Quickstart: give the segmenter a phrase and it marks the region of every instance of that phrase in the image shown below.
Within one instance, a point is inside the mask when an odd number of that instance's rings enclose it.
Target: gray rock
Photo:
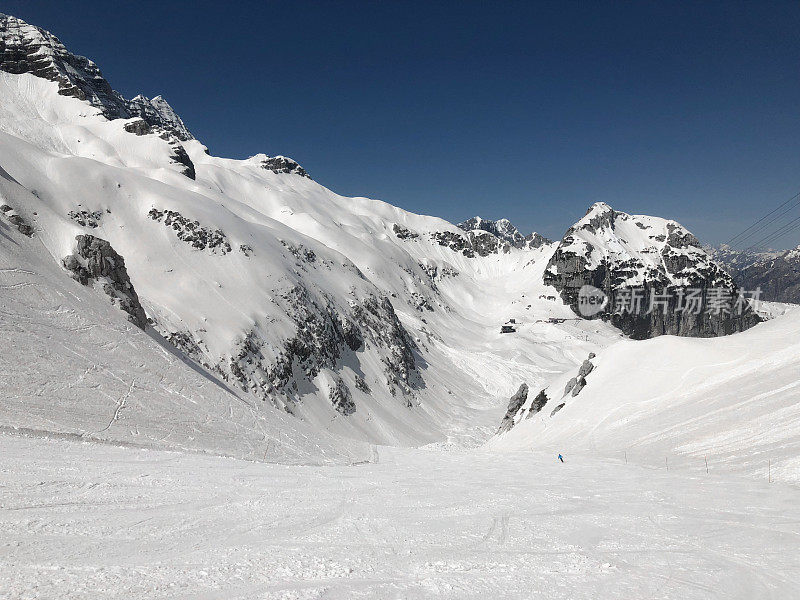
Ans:
[[[507,407],[507,411],[501,423],[497,433],[502,433],[510,430],[514,424],[514,419],[516,415],[525,403],[528,395],[529,389],[527,383],[522,383],[516,393],[511,397]]]
[[[565,396],[571,392],[574,388],[577,382],[577,377],[572,377],[567,383],[564,390],[564,396]]]
[[[22,216],[15,212],[13,208],[7,204],[3,204],[0,208],[0,212],[2,212],[11,224],[15,226],[19,232],[28,237],[32,237],[34,230],[24,219]]]
[[[578,377],[575,385],[572,389],[571,394],[574,397],[578,395],[586,385],[586,380],[582,377]]]
[[[760,300],[800,304],[800,247],[770,258],[760,258],[740,268],[732,267],[731,272],[738,285],[747,291],[761,290]]]
[[[352,395],[349,389],[341,378],[337,378],[334,383],[329,386],[328,393],[329,400],[338,412],[344,416],[348,416],[356,412],[356,406],[352,399]]]
[[[358,390],[366,394],[370,394],[371,390],[364,378],[359,375],[355,375],[355,385]]]
[[[292,174],[311,179],[311,178],[305,169],[292,159],[284,156],[277,156],[275,157],[267,157],[261,161],[261,167],[277,174],[281,173],[286,174]]]
[[[212,253],[227,254],[232,250],[229,240],[222,230],[204,227],[196,220],[191,220],[175,211],[152,208],[147,214],[151,219],[172,229],[180,240],[199,250],[208,250]]]
[[[589,243],[574,245],[579,231],[594,233],[606,230],[613,234],[618,221],[629,221],[631,217],[601,204],[590,208],[592,216],[588,221],[572,227],[568,230],[553,254],[545,270],[544,283],[556,288],[564,301],[579,317],[578,297],[580,289],[587,284],[603,291],[609,299],[606,309],[591,317],[607,320],[634,339],[645,339],[666,334],[696,337],[710,337],[729,334],[747,329],[762,320],[749,307],[740,314],[734,312],[676,311],[679,292],[692,288],[701,289],[704,304],[711,288],[722,288],[734,297],[739,291],[730,275],[707,255],[693,235],[675,223],[667,223],[668,235],[660,256],[663,267],[653,267],[636,257],[624,260],[609,257],[590,269],[588,259],[593,249]],[[671,300],[666,310],[658,306],[651,312],[643,311],[637,314],[613,312],[618,294],[626,288],[626,282],[633,276],[644,277],[642,306],[649,307],[651,296],[669,292]],[[689,281],[688,285],[677,287],[672,285],[672,280]]]
[[[418,238],[420,235],[400,225],[395,223],[393,226],[393,231],[398,238],[402,240],[413,239]]]
[[[565,406],[565,403],[560,403],[551,411],[550,416],[551,418]]]
[[[147,322],[147,318],[126,269],[124,258],[113,249],[108,241],[89,235],[80,235],[76,237],[77,244],[75,254],[65,257],[62,261],[63,266],[72,273],[73,277],[83,285],[88,285],[92,281],[103,280],[103,290],[122,310],[128,314],[129,320],[141,329],[145,329]]]
[[[589,360],[585,360],[579,369],[578,374],[578,378],[585,378],[594,369],[594,365]]]
[[[593,352],[590,352],[588,356],[589,359],[595,358],[596,356],[597,355]]]
[[[549,400],[546,394],[544,389],[542,389],[532,402],[530,407],[526,418],[530,418],[541,411],[546,404]]]
[[[16,74],[28,73],[58,83],[60,95],[73,97],[87,102],[99,109],[102,114],[109,119],[129,119],[138,116],[149,125],[159,127],[169,132],[181,141],[194,139],[180,118],[164,99],[158,96],[151,100],[141,96],[127,100],[114,91],[95,63],[84,57],[70,53],[58,38],[43,29],[31,25],[15,17],[0,13],[0,71]]]

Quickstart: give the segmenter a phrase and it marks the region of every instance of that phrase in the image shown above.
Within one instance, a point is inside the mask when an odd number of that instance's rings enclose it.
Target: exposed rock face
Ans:
[[[2,204],[0,207],[0,211],[8,220],[11,224],[15,226],[19,232],[29,237],[33,235],[34,231],[33,227],[20,215],[10,206],[6,204]]]
[[[509,403],[508,409],[501,423],[498,433],[509,431],[522,419],[522,415],[525,414],[525,419],[531,418],[542,411],[550,399],[547,395],[548,388],[542,389],[536,397],[531,401],[529,406],[525,407],[527,396],[527,385],[523,398],[518,391]],[[589,359],[585,360],[578,369],[577,375],[569,380],[565,387],[562,398],[570,395],[575,398],[587,384],[586,377],[596,368],[590,360],[595,357],[595,353],[589,353]],[[565,406],[566,402],[561,402],[550,413],[551,418]]]
[[[506,414],[502,421],[497,433],[503,433],[510,430],[514,425],[514,418],[525,403],[527,399],[529,389],[527,383],[522,383],[516,393],[511,398],[508,405]]]
[[[530,418],[541,411],[546,404],[549,400],[546,394],[544,389],[539,392],[539,393],[532,401],[526,418]]]
[[[747,329],[761,320],[746,301],[736,306],[739,290],[728,273],[708,256],[694,236],[675,222],[649,217],[638,217],[615,211],[603,202],[592,206],[585,217],[568,230],[555,251],[545,271],[544,281],[558,290],[563,300],[580,316],[579,293],[583,286],[588,285],[601,290],[609,299],[608,305],[600,312],[588,317],[606,319],[635,339],[644,339],[664,334],[703,337],[724,335]],[[689,294],[698,298],[698,310],[678,310],[679,304],[684,307]]]
[[[128,102],[129,111],[131,116],[137,116],[150,125],[172,134],[180,141],[187,141],[194,138],[182,120],[167,101],[160,95],[150,99],[142,95],[138,95]]]
[[[68,213],[68,217],[83,227],[93,228],[97,228],[100,224],[102,217],[102,211],[75,210]]]
[[[468,258],[473,258],[477,255],[483,257],[501,252],[507,253],[511,250],[511,245],[489,233],[481,230],[476,230],[463,233],[459,233],[448,231],[435,232],[429,235],[433,241],[441,246],[447,247],[454,251],[462,254]]]
[[[499,241],[494,247],[537,248],[551,241],[535,232],[524,237],[508,219],[502,219],[495,221],[481,218],[477,216],[458,224],[458,227],[468,232],[484,231],[495,237]],[[498,251],[496,249],[491,252]]]
[[[199,250],[208,250],[212,253],[227,254],[233,249],[224,233],[218,229],[212,229],[201,226],[198,221],[189,219],[174,211],[168,210],[159,210],[154,208],[149,211],[148,216],[153,220],[173,229],[179,239]]]
[[[525,237],[525,243],[524,247],[531,249],[538,248],[545,245],[553,243],[550,239],[536,232],[534,232]]]
[[[147,324],[147,319],[136,292],[129,278],[123,257],[118,254],[107,241],[90,235],[80,235],[76,237],[77,245],[75,254],[66,256],[62,261],[65,268],[72,272],[72,276],[84,286],[88,286],[91,282],[100,281],[103,285],[103,291],[129,315],[129,320],[141,329],[145,328]]]
[[[330,385],[328,392],[329,399],[338,412],[345,416],[348,416],[356,412],[356,406],[352,399],[352,394],[342,379],[337,377],[334,383]]]
[[[420,234],[413,232],[406,228],[395,223],[393,226],[393,231],[398,238],[402,240],[413,239],[418,238]]]
[[[305,169],[292,159],[284,156],[279,156],[271,157],[263,155],[259,155],[264,157],[261,161],[261,167],[276,173],[292,174],[311,179],[311,178]]]
[[[588,359],[584,361],[579,369],[578,374],[579,377],[585,377],[594,370],[594,365]]]
[[[502,219],[495,221],[481,218],[480,216],[476,216],[468,220],[458,224],[458,227],[468,232],[476,230],[488,232],[497,238],[509,244],[514,247],[520,248],[524,246],[525,242],[525,238],[511,223],[508,219]]]
[[[352,306],[352,321],[359,327],[362,338],[389,351],[382,359],[387,382],[393,391],[396,386],[405,394],[411,394],[412,390],[423,382],[416,365],[414,351],[416,346],[398,318],[389,300],[384,296],[379,298],[373,295]]]
[[[586,385],[586,379],[582,376],[576,377],[576,383],[571,391],[572,398],[578,395]]]
[[[95,63],[85,57],[74,55],[67,50],[57,37],[42,29],[28,24],[12,16],[0,14],[0,70],[15,74],[27,73],[58,83],[60,94],[84,100],[99,109],[103,115],[110,119],[140,117],[149,125],[159,127],[175,136],[179,141],[194,139],[181,120],[165,100],[159,96],[150,100],[141,95],[129,101],[113,90]]]
[[[263,327],[255,327],[242,338],[228,360],[217,364],[210,364],[204,346],[187,333],[175,334],[170,340],[197,362],[218,373],[225,380],[234,382],[240,387],[290,412],[298,400],[298,379],[310,381],[317,377],[324,368],[336,374],[344,354],[360,351],[367,343],[378,349],[383,365],[387,383],[393,395],[400,391],[409,407],[414,406],[409,398],[422,382],[416,363],[413,343],[397,317],[388,299],[371,296],[361,301],[352,301],[350,313],[339,312],[332,301],[320,303],[303,286],[297,285],[275,297],[275,301],[295,323],[295,333],[278,347],[266,339]],[[346,417],[356,411],[350,389],[342,382],[329,385],[328,397],[338,412]],[[356,388],[364,393],[371,393],[370,386],[360,377],[356,377]]]

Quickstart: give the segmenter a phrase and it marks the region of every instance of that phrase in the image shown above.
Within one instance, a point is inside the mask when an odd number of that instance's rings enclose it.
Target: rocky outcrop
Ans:
[[[160,95],[150,99],[142,95],[138,95],[128,102],[128,108],[131,116],[139,117],[150,126],[164,131],[173,135],[178,141],[186,141],[194,139],[182,120],[167,101]]]
[[[403,240],[415,239],[419,237],[419,234],[408,229],[407,228],[395,223],[393,226],[393,231],[397,238]]]
[[[477,231],[481,231],[489,233],[499,240],[513,247],[522,248],[525,244],[525,238],[511,223],[508,219],[502,219],[495,221],[482,218],[477,216],[458,224],[457,226],[467,232]]]
[[[264,156],[260,163],[262,168],[269,170],[277,174],[291,174],[310,179],[312,179],[305,169],[292,159],[284,156],[279,156],[271,157],[263,155]]]
[[[150,100],[141,95],[129,101],[113,90],[95,63],[84,57],[70,53],[58,38],[43,29],[30,25],[16,17],[0,14],[0,70],[14,74],[28,73],[58,83],[59,94],[87,101],[109,119],[140,117],[150,126],[160,127],[183,142],[194,138],[169,104],[160,95]]]
[[[699,337],[720,336],[744,330],[761,321],[748,302],[739,298],[739,289],[726,271],[709,257],[694,236],[675,222],[649,217],[636,217],[615,211],[607,205],[599,203],[591,207],[584,218],[568,230],[555,251],[545,271],[544,282],[556,288],[564,301],[578,316],[608,320],[634,339],[645,339],[665,334]],[[583,286],[590,286],[602,292],[609,301],[599,313],[587,314],[580,305]],[[690,296],[696,301],[697,309],[686,304]],[[641,233],[634,233],[630,226],[636,227]]]
[[[422,379],[416,365],[415,352],[416,346],[398,318],[389,300],[384,296],[380,298],[371,295],[360,302],[352,303],[351,319],[359,328],[363,339],[384,350],[382,360],[387,384],[394,395],[396,389],[409,396],[414,389],[422,384]]]
[[[78,235],[76,239],[77,244],[75,253],[64,258],[62,262],[65,268],[71,272],[73,277],[83,285],[87,286],[96,281],[102,284],[103,290],[128,316],[129,320],[141,329],[146,329],[147,319],[136,292],[130,280],[123,257],[112,248],[108,241],[89,235]]]
[[[511,397],[507,407],[507,411],[502,421],[497,433],[503,433],[509,431],[514,425],[514,421],[515,417],[527,400],[529,389],[527,383],[522,383],[516,393]]]
[[[535,249],[552,241],[534,232],[525,237],[514,227],[508,219],[501,219],[496,221],[485,219],[477,216],[456,225],[461,229],[471,234],[472,248],[479,256],[484,256],[501,251],[508,252],[510,248],[527,249]],[[490,236],[482,235],[482,233],[490,234]]]
[[[153,220],[171,228],[180,240],[199,250],[207,250],[213,253],[226,254],[232,251],[230,242],[222,230],[203,227],[197,220],[191,220],[175,211],[152,208],[147,215]]]
[[[68,212],[68,217],[82,227],[95,228],[99,227],[103,215],[102,211],[76,210]]]
[[[549,400],[544,389],[539,392],[539,393],[532,401],[527,414],[526,418],[530,418],[542,410]]]
[[[328,393],[328,398],[337,411],[344,416],[348,416],[356,412],[356,406],[352,399],[352,395],[350,390],[341,378],[337,377],[333,383],[329,386]]]
[[[551,399],[547,394],[548,389],[553,393],[553,389],[547,388],[541,390],[533,400],[526,406],[528,387],[524,384],[524,394],[521,394],[523,387],[514,395],[508,405],[507,411],[500,425],[498,433],[502,433],[511,430],[522,418],[529,419],[540,413]],[[581,364],[576,375],[567,382],[563,392],[562,399],[567,396],[576,397],[587,385],[587,377],[594,371],[595,366],[590,360],[596,356],[590,352],[588,358]],[[566,402],[561,402],[550,413],[551,418],[565,406]]]
[[[523,247],[530,249],[535,249],[543,246],[552,243],[552,241],[546,237],[536,232],[534,232],[525,237],[525,243]]]
[[[384,366],[387,384],[393,396],[400,391],[409,407],[414,406],[409,398],[422,382],[415,360],[413,343],[397,317],[388,299],[370,296],[360,302],[352,300],[350,312],[340,312],[332,300],[320,302],[304,286],[298,285],[276,296],[276,302],[295,323],[295,333],[276,348],[274,342],[269,341],[263,327],[256,326],[243,336],[228,360],[216,365],[208,365],[203,345],[184,333],[175,339],[180,348],[199,363],[219,373],[223,379],[235,382],[239,387],[291,412],[298,401],[298,380],[311,382],[325,369],[334,374],[341,368],[341,359],[345,354],[359,352],[368,344],[377,351]],[[327,386],[328,397],[336,410],[344,416],[352,414],[356,408],[351,392],[338,374],[336,380]],[[358,391],[369,394],[372,389],[359,375],[355,381]]]
[[[6,204],[2,204],[0,207],[0,211],[11,224],[15,226],[20,233],[29,237],[32,237],[34,233],[33,227],[19,214],[10,206]]]
[[[578,395],[583,389],[586,385],[586,379],[582,376],[578,376],[575,381],[576,381],[575,385],[571,388],[571,396],[574,397]]]

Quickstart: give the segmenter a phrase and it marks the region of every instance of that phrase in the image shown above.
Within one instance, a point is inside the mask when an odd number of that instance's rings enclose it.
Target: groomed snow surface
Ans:
[[[552,453],[401,450],[379,449],[378,463],[359,466],[279,466],[227,458],[0,435],[0,533],[0,596],[4,598],[100,598],[226,599],[476,598],[619,599],[797,598],[800,593],[800,504],[796,487],[760,480],[651,469],[569,454],[561,465]]]

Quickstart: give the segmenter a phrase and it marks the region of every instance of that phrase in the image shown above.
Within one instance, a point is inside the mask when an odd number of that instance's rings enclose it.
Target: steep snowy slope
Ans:
[[[0,74],[5,101],[0,108],[0,166],[30,193],[3,202],[25,218],[58,262],[77,254],[76,235],[90,235],[106,241],[124,258],[133,286],[155,329],[188,355],[232,384],[332,432],[389,443],[423,443],[454,436],[482,437],[492,428],[505,396],[523,380],[535,385],[572,366],[579,356],[618,335],[608,326],[572,322],[561,327],[535,326],[535,321],[570,313],[561,303],[539,298],[554,293],[541,284],[541,269],[550,247],[508,253],[440,219],[413,215],[379,201],[340,197],[303,175],[287,158],[277,162],[262,155],[243,161],[215,158],[196,140],[184,143],[196,177],[186,178],[169,142],[156,134],[137,135],[127,126],[137,120],[108,120],[77,99],[62,96],[54,83],[31,75]],[[500,336],[499,325],[515,315],[525,326],[516,336]],[[580,339],[576,348],[564,347],[563,340]]]
[[[28,436],[51,435],[156,448],[186,450],[276,462],[306,464],[349,463],[369,460],[372,455],[368,445],[337,438],[314,429],[252,396],[238,392],[189,363],[155,332],[145,333],[126,321],[125,315],[93,290],[67,278],[37,238],[27,238],[0,218],[0,335],[3,347],[0,356],[0,431],[21,433]],[[0,197],[15,202],[28,192],[0,176]]]
[[[514,428],[491,441],[492,448],[545,448],[555,452],[589,453],[620,458],[626,453],[629,460],[662,467],[666,460],[674,467],[704,468],[704,456],[713,466],[766,476],[771,460],[773,478],[800,482],[800,360],[800,308],[786,308],[784,313],[743,333],[714,339],[692,339],[664,336],[644,341],[620,341],[586,361],[592,365],[555,379],[544,391],[543,405],[531,412],[535,392],[514,417]],[[584,377],[585,386],[575,395],[573,376]]]

